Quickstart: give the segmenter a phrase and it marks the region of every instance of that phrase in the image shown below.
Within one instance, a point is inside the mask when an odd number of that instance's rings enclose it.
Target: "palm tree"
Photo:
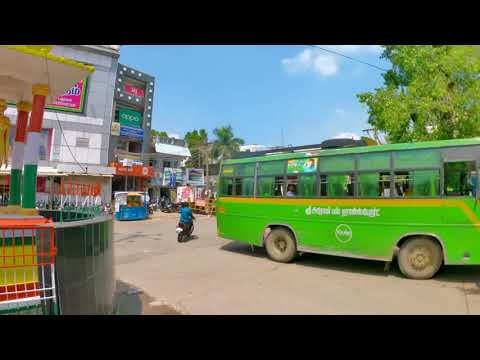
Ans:
[[[239,138],[235,138],[234,136],[232,127],[229,124],[229,126],[217,128],[212,131],[216,138],[213,143],[213,152],[214,156],[221,160],[227,159],[232,157],[234,153],[238,152],[240,149],[240,145],[244,145],[244,140]]]
[[[202,153],[200,152],[200,148],[204,147],[208,142],[208,135],[205,129],[200,129],[199,131],[195,130],[186,133],[185,140],[190,151],[191,157],[188,162],[188,165],[197,168],[202,167],[203,159]]]

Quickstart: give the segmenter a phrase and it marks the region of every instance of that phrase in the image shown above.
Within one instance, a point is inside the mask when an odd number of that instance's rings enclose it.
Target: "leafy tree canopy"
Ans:
[[[369,117],[368,122],[376,129],[385,133],[388,142],[406,142],[475,137],[480,135],[480,60],[471,46],[425,45],[408,46],[400,45],[385,45],[382,57],[388,59],[393,68],[383,75],[384,81],[383,87],[357,95],[361,103],[367,106]]]

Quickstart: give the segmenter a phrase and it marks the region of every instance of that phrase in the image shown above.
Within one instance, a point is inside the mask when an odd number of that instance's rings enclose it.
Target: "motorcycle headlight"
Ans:
[[[178,234],[182,232],[184,230],[181,228],[176,228],[176,233]]]

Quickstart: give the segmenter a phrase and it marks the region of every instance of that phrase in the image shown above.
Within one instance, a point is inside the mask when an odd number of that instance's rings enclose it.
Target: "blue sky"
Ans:
[[[367,114],[356,98],[357,93],[371,90],[382,85],[381,71],[320,50],[302,46],[228,46],[224,45],[212,46],[197,45],[193,46],[149,46],[122,46],[120,58],[121,63],[155,76],[156,82],[154,101],[153,128],[182,136],[192,129],[206,128],[210,135],[215,127],[231,124],[236,136],[243,138],[247,144],[281,145],[281,127],[284,133],[284,145],[301,145],[317,143],[344,133],[362,134],[361,130],[367,127]],[[381,50],[378,46],[366,45],[323,45],[328,48],[387,69],[390,65],[379,57]]]

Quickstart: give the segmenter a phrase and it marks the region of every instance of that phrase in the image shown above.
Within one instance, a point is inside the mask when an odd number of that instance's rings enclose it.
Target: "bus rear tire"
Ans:
[[[291,262],[295,257],[297,253],[295,241],[290,231],[282,228],[278,228],[271,231],[265,241],[265,248],[268,255],[271,259],[277,262],[286,263]]]
[[[431,239],[423,237],[416,237],[408,240],[401,246],[398,256],[398,264],[401,271],[407,278],[419,280],[424,280],[431,279],[437,272],[440,268],[442,264],[443,255],[441,246],[435,241]]]

